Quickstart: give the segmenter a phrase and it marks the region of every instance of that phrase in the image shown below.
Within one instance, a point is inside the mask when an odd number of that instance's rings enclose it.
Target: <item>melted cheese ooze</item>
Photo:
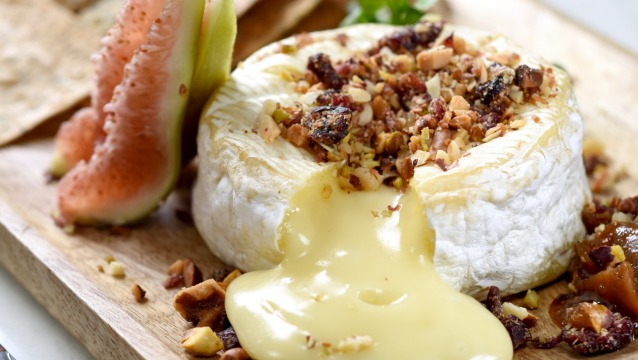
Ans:
[[[324,171],[293,197],[291,209],[281,227],[279,245],[284,254],[282,262],[273,269],[244,274],[233,282],[227,291],[226,310],[243,347],[255,359],[302,359],[342,357],[353,359],[400,359],[421,358],[444,359],[511,359],[513,352],[509,336],[498,320],[473,298],[455,291],[438,276],[432,263],[434,234],[423,215],[423,207],[417,194],[411,189],[402,195],[386,186],[375,192],[354,192],[349,194],[339,189],[334,177]],[[401,207],[397,211],[389,212],[388,205]],[[327,198],[326,186],[331,186],[332,194]]]

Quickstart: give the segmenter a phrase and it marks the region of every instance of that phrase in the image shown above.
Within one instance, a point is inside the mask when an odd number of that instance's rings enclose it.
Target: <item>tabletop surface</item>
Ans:
[[[0,343],[18,360],[41,359],[91,359],[92,357],[84,347],[75,339],[54,319],[47,312],[20,284],[13,279],[11,275],[0,266]],[[610,38],[620,45],[633,52],[638,54],[638,42],[635,37],[638,32],[638,23],[632,19],[638,12],[638,2],[630,0],[617,0],[606,2],[603,6],[599,1],[589,0],[543,0],[551,7],[586,26]]]

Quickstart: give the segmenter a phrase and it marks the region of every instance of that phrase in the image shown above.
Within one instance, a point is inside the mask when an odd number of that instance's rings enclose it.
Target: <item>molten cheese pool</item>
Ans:
[[[378,25],[365,25],[293,37],[262,49],[242,63],[212,99],[201,122],[199,137],[200,170],[193,197],[195,223],[213,252],[227,263],[249,272],[232,282],[226,295],[226,311],[244,349],[255,359],[424,359],[511,359],[512,346],[505,328],[474,298],[481,298],[489,286],[497,286],[506,294],[526,290],[554,279],[567,268],[574,241],[585,235],[579,212],[589,197],[581,157],[582,124],[566,74],[521,50],[502,37],[425,20],[413,27],[401,28]]]

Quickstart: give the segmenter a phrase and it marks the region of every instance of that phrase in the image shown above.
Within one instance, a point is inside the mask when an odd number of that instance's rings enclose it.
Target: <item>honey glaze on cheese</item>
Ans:
[[[255,359],[316,359],[337,358],[360,359],[512,359],[513,351],[509,336],[499,321],[475,300],[452,289],[436,273],[432,263],[434,234],[423,214],[421,201],[411,189],[402,195],[394,189],[383,187],[377,191],[347,192],[340,190],[335,177],[325,172],[293,196],[291,209],[281,227],[279,245],[285,255],[282,262],[273,269],[248,273],[235,280],[228,289],[226,300],[227,313],[243,347]]]

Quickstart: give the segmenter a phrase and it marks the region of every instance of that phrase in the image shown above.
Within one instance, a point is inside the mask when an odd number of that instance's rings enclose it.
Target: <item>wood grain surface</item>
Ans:
[[[165,290],[162,285],[166,269],[174,260],[189,257],[199,265],[207,278],[225,266],[211,254],[191,224],[178,219],[177,212],[188,208],[190,192],[188,173],[184,177],[181,187],[174,192],[158,212],[142,223],[123,232],[104,229],[80,228],[71,236],[55,225],[50,217],[55,201],[55,184],[46,182],[45,171],[50,159],[55,128],[66,114],[45,124],[18,141],[0,149],[0,264],[15,276],[36,299],[99,359],[188,359],[178,341],[189,326],[172,308],[172,299],[177,290]],[[557,15],[547,8],[531,0],[510,0],[506,2],[493,0],[473,1],[449,0],[449,17],[451,22],[506,34],[532,51],[562,65],[574,78],[576,92],[585,117],[587,134],[603,141],[618,163],[626,167],[630,176],[620,185],[624,194],[638,194],[638,163],[634,155],[638,150],[638,90],[633,84],[638,78],[638,59],[616,46]],[[559,331],[549,321],[544,311],[553,297],[565,289],[565,283],[559,281],[541,289],[541,309],[534,312],[542,319],[536,332],[550,335]],[[517,351],[515,359],[581,359],[564,345],[547,351],[527,349]],[[105,257],[110,255],[126,265],[126,277],[118,279],[97,270],[98,265],[106,266]],[[331,12],[319,5],[316,18],[311,14],[302,20],[309,28],[324,23],[334,24],[334,18],[326,18]],[[628,359],[638,356],[638,342],[620,352],[597,357],[595,359]],[[148,301],[139,305],[129,290],[134,281],[147,290]]]

